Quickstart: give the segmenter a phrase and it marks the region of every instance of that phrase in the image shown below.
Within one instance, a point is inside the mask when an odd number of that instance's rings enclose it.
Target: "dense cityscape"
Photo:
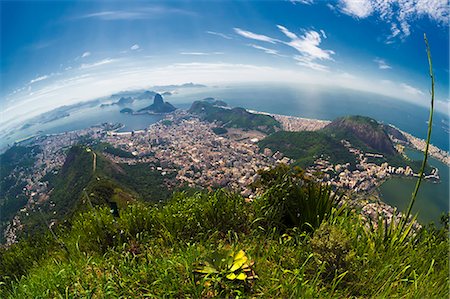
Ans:
[[[27,215],[27,209],[35,210],[35,206],[47,200],[51,192],[45,179],[47,172],[57,173],[64,163],[67,149],[82,139],[105,143],[132,155],[126,156],[105,152],[104,155],[113,162],[130,164],[147,163],[151,169],[160,172],[162,176],[173,173],[176,179],[171,185],[186,185],[190,187],[216,188],[225,187],[240,193],[250,201],[255,195],[250,186],[258,179],[258,170],[270,168],[279,163],[290,164],[296,162],[280,152],[274,152],[268,148],[259,149],[257,142],[267,136],[259,131],[230,128],[226,134],[218,135],[212,130],[221,125],[215,122],[202,121],[198,116],[182,110],[165,115],[165,119],[154,124],[143,130],[128,132],[116,132],[120,125],[110,124],[59,134],[42,136],[26,141],[28,145],[38,146],[40,150],[36,156],[36,160],[32,170],[17,169],[10,174],[16,181],[26,181],[25,193],[28,198],[28,204],[21,211],[23,215]],[[418,176],[409,166],[395,167],[385,163],[379,165],[368,162],[369,158],[383,156],[376,153],[366,153],[354,147],[346,140],[340,141],[355,158],[357,169],[350,169],[350,163],[332,165],[326,157],[316,157],[315,163],[306,169],[306,174],[324,183],[332,186],[336,190],[351,190],[359,194],[376,194],[376,188],[390,176]],[[274,115],[281,124],[284,131],[316,131],[326,126],[330,122],[288,116]],[[391,218],[394,212],[393,208],[378,200],[376,204],[356,201],[352,203],[362,208],[362,213],[372,218],[381,213]],[[16,216],[7,230],[8,242],[14,242],[14,236],[11,232],[20,227],[20,217]],[[448,154],[432,146],[431,155],[448,164]],[[424,141],[405,133],[412,146],[421,149]],[[426,179],[439,181],[438,169],[433,169]],[[402,150],[404,146],[398,145],[397,150]]]

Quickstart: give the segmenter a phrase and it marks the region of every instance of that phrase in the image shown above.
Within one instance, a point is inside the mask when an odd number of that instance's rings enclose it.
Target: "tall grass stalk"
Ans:
[[[431,136],[434,107],[434,93],[435,95],[434,86],[435,82],[434,75],[432,67],[432,61],[430,49],[428,41],[425,32],[424,35],[424,41],[425,41],[428,60],[429,66],[429,73],[431,80],[431,101],[429,118],[428,123],[428,129],[427,134],[426,145],[424,153],[424,157],[416,184],[407,210],[404,216],[401,227],[402,231],[405,226],[411,213],[414,204],[416,200],[417,194],[421,184],[423,177],[428,157],[428,153]]]

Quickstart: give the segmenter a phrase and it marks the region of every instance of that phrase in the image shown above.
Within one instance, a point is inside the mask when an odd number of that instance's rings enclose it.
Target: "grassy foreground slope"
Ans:
[[[345,298],[349,297],[380,298],[446,298],[449,290],[448,224],[440,231],[433,228],[425,228],[399,241],[392,232],[385,231],[381,222],[377,230],[366,225],[354,211],[336,208],[336,197],[332,196],[327,188],[305,180],[300,173],[281,167],[261,173],[261,196],[252,203],[246,202],[241,196],[221,190],[207,193],[176,193],[165,205],[153,205],[137,202],[119,210],[117,217],[107,208],[96,207],[76,216],[65,226],[55,228],[56,239],[48,234],[22,241],[9,249],[0,251],[0,297],[5,298],[120,298],[227,298]],[[318,212],[316,222],[303,213],[291,213],[298,209]]]

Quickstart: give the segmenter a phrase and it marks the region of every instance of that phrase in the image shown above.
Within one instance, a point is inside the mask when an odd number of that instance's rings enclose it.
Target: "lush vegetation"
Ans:
[[[82,211],[96,205],[105,206],[115,211],[137,201],[157,202],[167,200],[171,195],[167,186],[174,177],[173,173],[164,176],[151,165],[147,164],[141,164],[133,165],[112,163],[98,152],[94,152],[89,148],[77,145],[73,147],[68,151],[66,160],[61,170],[56,174],[49,174],[46,178],[52,191],[48,200],[40,206],[39,210],[30,210],[27,216],[22,215],[22,224],[24,228],[22,234],[27,235],[33,235],[43,230],[52,221],[63,222]]]
[[[221,127],[216,127],[212,129],[213,132],[218,135],[222,135],[227,133],[229,131],[225,128]]]
[[[174,180],[175,174],[173,173],[163,176],[160,171],[151,169],[152,165],[144,163],[136,164],[136,165],[120,164],[121,169],[125,172],[115,172],[111,175],[114,179],[130,189],[135,191],[139,196],[136,198],[146,201],[154,201],[152,202],[164,201],[171,196],[171,192],[166,185],[166,181]]]
[[[95,148],[96,150],[103,151],[103,152],[111,154],[118,157],[125,158],[135,158],[135,156],[130,152],[124,150],[120,148],[115,147],[110,144],[106,143],[100,143],[95,146]]]
[[[344,164],[348,162],[355,166],[355,156],[348,151],[340,141],[324,133],[316,131],[308,132],[310,131],[294,132],[281,131],[270,135],[258,143],[260,149],[269,148],[273,151],[279,151],[288,157],[296,160],[296,164],[302,167],[306,167],[313,164],[314,160],[322,156],[329,159],[329,161],[335,164],[339,163]]]
[[[392,143],[382,124],[380,124],[375,120],[371,118],[363,116],[347,116],[338,118],[326,126],[322,131],[339,140],[347,140],[354,146],[366,152],[373,152],[388,155],[392,155],[396,152]]]
[[[271,116],[267,115],[250,113],[243,108],[238,107],[230,109],[217,106],[207,101],[195,101],[192,105],[189,111],[200,115],[205,120],[211,122],[216,121],[222,123],[224,127],[235,128],[240,128],[250,130],[258,130],[265,133],[271,133],[276,131],[276,129],[281,127],[280,123]]]
[[[108,208],[95,206],[72,218],[65,224],[53,228],[53,232],[22,241],[8,249],[0,251],[0,294],[1,298],[108,297],[180,297],[211,298],[215,297],[312,298],[372,297],[431,298],[445,298],[449,292],[448,224],[441,230],[428,227],[399,239],[380,222],[377,229],[366,224],[355,212],[343,207],[337,209],[337,201],[324,187],[305,180],[300,172],[283,167],[261,173],[261,181],[255,186],[261,195],[252,203],[248,203],[239,195],[221,190],[211,192],[175,193],[165,205],[151,205],[135,202],[119,209],[116,215]],[[303,209],[320,213],[293,213],[300,201]]]
[[[335,120],[320,131],[338,140],[347,140],[355,147],[367,153],[375,153],[382,154],[384,158],[368,158],[368,161],[379,165],[385,162],[394,167],[404,167],[407,165],[411,167],[415,173],[419,172],[421,166],[421,162],[407,160],[395,150],[394,145],[387,134],[392,134],[398,139],[405,140],[405,137],[397,130],[390,126],[381,124],[371,118],[363,116],[346,116]],[[427,164],[424,172],[429,173],[432,168]]]
[[[367,153],[373,153],[382,154],[384,157],[368,157],[368,162],[374,163],[380,165],[386,162],[390,165],[396,167],[401,167],[410,166],[416,174],[418,173],[421,166],[421,162],[406,159],[394,149],[394,146],[387,133],[388,126],[380,124],[373,119],[368,117],[358,116],[346,116],[335,120],[324,128],[317,131],[288,132],[282,131],[274,133],[259,142],[260,149],[269,148],[273,151],[280,151],[288,157],[297,160],[295,164],[304,168],[312,165],[317,158],[324,157],[334,164],[346,164],[348,161],[353,169],[356,164],[356,159],[341,142],[342,139],[350,142],[352,146]],[[431,172],[432,168],[427,164],[425,168],[425,173]],[[389,132],[395,134],[395,129],[391,128]]]
[[[13,146],[0,155],[0,244],[4,241],[3,236],[3,232],[7,225],[18,211],[25,205],[28,199],[23,190],[27,183],[19,177],[29,174],[35,160],[35,155],[41,150],[37,147]]]

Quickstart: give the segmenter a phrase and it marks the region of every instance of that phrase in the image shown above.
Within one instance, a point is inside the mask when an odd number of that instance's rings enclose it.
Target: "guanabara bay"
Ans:
[[[172,1],[0,1],[1,63],[0,110],[0,298],[450,298],[449,199],[450,185],[449,124],[449,3],[444,0],[408,0]]]

